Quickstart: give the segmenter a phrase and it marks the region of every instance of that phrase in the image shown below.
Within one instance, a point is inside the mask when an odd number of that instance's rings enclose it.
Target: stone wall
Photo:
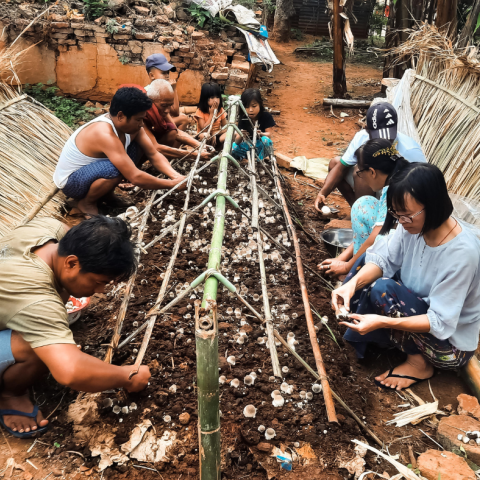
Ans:
[[[158,6],[149,4],[143,0],[130,5],[129,16],[118,16],[112,11],[107,10],[103,16],[93,21],[87,21],[83,15],[63,11],[60,6],[54,7],[48,18],[35,24],[24,33],[18,43],[23,47],[32,46],[24,55],[17,73],[21,83],[33,83],[56,84],[63,94],[100,101],[108,101],[121,83],[137,83],[145,86],[149,81],[144,65],[145,59],[153,53],[163,53],[177,68],[177,72],[171,74],[177,81],[177,89],[182,104],[194,104],[198,102],[202,83],[211,80],[223,85],[226,94],[242,93],[246,85],[250,65],[245,58],[248,53],[244,36],[232,26],[214,36],[205,31],[199,31],[187,23],[189,19],[183,6],[175,4]],[[45,7],[37,4],[23,4],[23,9],[11,6],[8,11],[8,18],[2,18],[3,42],[10,43]]]

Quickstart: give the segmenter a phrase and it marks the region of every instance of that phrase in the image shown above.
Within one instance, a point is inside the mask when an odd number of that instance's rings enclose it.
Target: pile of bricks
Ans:
[[[87,21],[84,16],[76,13],[65,14],[58,6],[58,12],[51,14],[28,29],[24,36],[29,37],[34,41],[47,41],[51,48],[64,51],[73,46],[81,47],[85,43],[108,43],[116,50],[120,61],[125,64],[143,64],[146,56],[155,45],[171,56],[170,60],[177,68],[178,74],[186,70],[199,70],[205,72],[205,80],[210,79],[224,86],[225,94],[239,94],[245,89],[250,66],[247,60],[248,50],[245,39],[237,29],[229,26],[219,34],[214,36],[207,31],[199,31],[187,23],[190,18],[184,5],[173,3],[166,5],[149,4],[146,0],[138,0],[130,7],[133,12],[127,16],[116,16],[112,10],[106,10],[103,16],[93,21]],[[32,21],[23,14],[21,18],[11,18],[7,31],[11,41]]]

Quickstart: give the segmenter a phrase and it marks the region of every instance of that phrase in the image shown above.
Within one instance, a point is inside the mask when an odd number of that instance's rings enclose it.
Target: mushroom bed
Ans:
[[[283,378],[273,378],[270,354],[266,341],[266,330],[236,297],[221,285],[218,290],[219,358],[222,457],[222,473],[229,478],[265,478],[270,467],[280,476],[287,473],[270,457],[272,445],[298,449],[308,444],[315,455],[315,473],[338,474],[339,455],[349,459],[354,455],[351,439],[364,437],[356,422],[337,404],[338,424],[328,422],[321,388],[309,372],[277,341],[277,350]],[[197,429],[196,360],[194,320],[194,300],[202,298],[203,283],[188,297],[157,319],[144,361],[150,367],[152,376],[148,387],[140,393],[130,394],[122,390],[105,392],[93,398],[98,406],[99,420],[96,427],[90,426],[92,436],[107,425],[115,433],[115,443],[119,446],[128,441],[136,425],[147,419],[151,421],[158,437],[165,431],[175,432],[177,443],[167,456],[169,461],[152,464],[137,462],[107,468],[103,473],[104,478],[133,477],[159,478],[157,472],[139,468],[132,465],[154,466],[166,478],[177,478],[181,474],[195,478],[198,474],[199,459]],[[315,364],[307,328],[295,261],[265,237],[264,250],[269,296],[274,327],[315,370]],[[321,316],[327,315],[330,320],[328,324],[336,339],[316,316],[318,339],[331,385],[361,419],[369,408],[366,391],[372,386],[365,377],[356,373],[353,351],[345,346],[329,303],[329,295],[316,276],[306,270],[305,274],[311,302]],[[259,268],[249,220],[227,203],[223,252],[220,270],[258,311],[263,311]],[[188,218],[164,305],[177,296],[178,292],[206,270],[216,205],[214,201]],[[122,332],[122,340],[144,322],[146,313],[155,302],[176,238],[170,233],[142,255]],[[112,335],[122,296],[122,285],[110,286],[105,294],[95,296],[81,320],[73,326],[77,342],[88,353],[103,359]],[[65,468],[73,473],[83,464],[83,469],[97,466],[99,459],[90,457],[90,450],[73,435],[72,427],[65,421],[68,404],[64,399],[45,441],[61,443],[60,447],[45,453],[71,459]],[[164,228],[179,220],[186,192],[172,193],[152,210],[143,241],[148,244]],[[273,236],[294,252],[281,211],[260,194],[260,224]],[[251,212],[251,194],[248,178],[229,165],[228,191],[244,211]],[[200,173],[193,184],[189,208],[193,208],[217,187],[217,165],[212,165]],[[322,248],[298,229],[304,262],[313,267],[327,256]],[[133,364],[143,338],[143,331],[129,345],[115,353],[113,361],[117,365]],[[58,403],[62,394],[61,387],[49,380],[36,394],[48,399],[46,413]],[[275,193],[272,179],[262,165],[258,163],[258,183],[274,197]],[[135,198],[140,211],[149,198],[148,192],[138,192]],[[175,168],[186,174],[193,165],[186,161]],[[77,395],[70,391],[65,398],[74,401]],[[86,458],[67,453],[79,450]]]

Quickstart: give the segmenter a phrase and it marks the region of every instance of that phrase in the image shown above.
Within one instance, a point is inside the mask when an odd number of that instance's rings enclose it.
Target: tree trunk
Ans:
[[[457,22],[457,0],[438,0],[436,23],[437,28],[452,38],[456,34]]]
[[[278,42],[287,42],[290,40],[291,26],[291,17],[295,14],[295,10],[293,4],[293,0],[277,0],[274,21],[274,27],[272,35],[273,39]]]
[[[465,24],[459,36],[458,45],[459,48],[463,48],[467,47],[472,39],[477,19],[480,13],[480,0],[474,0],[471,11],[468,16]]]
[[[433,19],[436,7],[437,0],[430,0],[429,10],[428,12],[427,23],[431,24],[432,26],[433,22]]]
[[[343,98],[347,91],[345,69],[345,52],[343,34],[343,21],[340,15],[343,9],[340,5],[340,0],[333,0],[333,27],[332,31],[334,56],[333,61],[333,88],[334,96]]]

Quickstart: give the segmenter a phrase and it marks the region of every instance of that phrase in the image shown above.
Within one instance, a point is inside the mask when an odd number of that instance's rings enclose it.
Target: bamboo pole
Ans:
[[[197,361],[197,380],[199,423],[200,480],[220,480],[220,435],[218,353],[218,329],[214,321],[210,331],[215,328],[215,337],[204,338],[206,335],[196,335]],[[215,219],[209,256],[208,269],[217,269],[221,259],[221,252],[223,241],[225,218],[225,204],[226,200],[223,195],[217,195],[216,202]],[[234,137],[234,125],[237,118],[238,104],[231,105],[229,116],[229,122],[221,160],[219,161],[218,173],[217,190],[226,191],[227,183],[228,159],[226,155],[230,154]],[[202,305],[205,309],[210,301],[216,301],[218,286],[218,281],[214,276],[210,276],[205,282]],[[198,352],[203,352],[203,357],[198,359]]]
[[[178,230],[176,241],[172,253],[157,299],[156,304],[158,307],[164,299],[173,269],[178,253],[182,239],[187,216],[187,212],[192,184],[203,149],[206,144],[217,110],[215,109],[207,135],[201,143],[199,148],[195,163],[189,174],[187,184],[186,196]],[[142,363],[150,340],[157,317],[157,315],[152,315],[149,320],[143,340],[136,361],[130,374],[130,378],[137,374]]]
[[[342,18],[340,14],[343,12],[343,8],[340,4],[340,0],[333,0],[333,29],[332,29],[334,57],[333,60],[333,89],[335,97],[343,97],[347,91],[345,71],[345,53],[342,24],[343,24]]]
[[[108,347],[104,360],[105,363],[111,363],[112,361],[113,355],[118,345],[120,338],[126,313],[131,295],[131,292],[136,280],[137,270],[131,276],[128,281],[120,308],[117,315],[117,318],[111,343]],[[154,199],[158,191],[154,191],[151,196],[148,202],[138,230],[137,243],[139,246],[143,239],[146,225]],[[137,261],[139,261],[141,253],[139,248],[136,253]]]
[[[48,202],[58,193],[59,189],[55,184],[48,193],[40,200],[37,203],[28,213],[23,219],[20,224],[20,226],[24,225],[31,221]]]
[[[290,228],[294,242],[298,274],[309,334],[318,372],[320,376],[323,389],[323,394],[329,422],[338,422],[336,415],[330,387],[317,338],[307,290],[305,280],[300,248],[298,238],[290,216],[281,185],[275,158],[272,155],[272,162],[276,179],[278,193],[288,220],[288,227]]]
[[[254,126],[252,146],[248,156],[250,170],[253,174],[250,177],[252,192],[252,212],[251,225],[254,231],[254,236],[256,237],[261,281],[262,296],[265,316],[268,345],[270,352],[273,372],[274,376],[282,378],[282,374],[276,349],[273,331],[273,324],[268,295],[265,266],[263,255],[263,245],[262,234],[259,229],[259,222],[258,215],[259,211],[258,200],[258,194],[256,180],[256,153],[255,149],[258,125],[258,120]]]

